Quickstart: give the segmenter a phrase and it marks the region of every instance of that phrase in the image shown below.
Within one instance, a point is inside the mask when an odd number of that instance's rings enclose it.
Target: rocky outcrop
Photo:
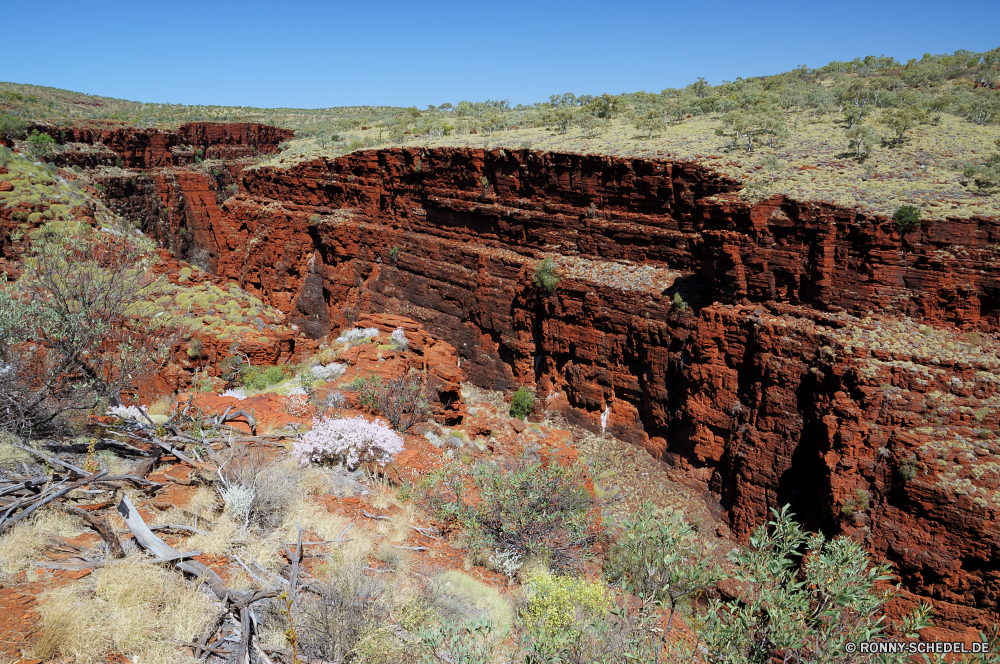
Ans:
[[[607,429],[684,469],[720,494],[738,536],[767,518],[768,509],[789,502],[809,527],[851,534],[895,564],[911,597],[933,601],[945,626],[984,627],[1000,616],[1000,542],[997,537],[1000,400],[994,403],[1000,310],[996,253],[1000,224],[991,219],[933,221],[905,235],[888,219],[827,205],[775,198],[751,204],[736,196],[739,185],[692,164],[497,150],[411,149],[355,153],[333,161],[317,160],[286,170],[263,169],[234,172],[241,194],[220,200],[211,175],[188,168],[150,173],[152,193],[139,197],[157,207],[155,230],[167,246],[207,253],[214,271],[288,313],[304,335],[319,338],[370,313],[403,315],[457,350],[466,380],[496,389],[532,384],[551,408],[562,409],[570,420],[599,430],[605,412]],[[555,256],[562,280],[551,293],[533,284],[533,273],[545,255]]]
[[[291,138],[295,134],[290,130],[254,123],[227,123],[191,122],[180,126],[176,131],[155,129],[139,129],[130,125],[102,123],[63,127],[46,124],[34,124],[32,129],[49,134],[60,144],[70,144],[71,150],[59,150],[52,158],[57,164],[90,167],[101,165],[117,165],[134,169],[148,169],[192,164],[201,159],[234,159],[278,152],[278,144]]]

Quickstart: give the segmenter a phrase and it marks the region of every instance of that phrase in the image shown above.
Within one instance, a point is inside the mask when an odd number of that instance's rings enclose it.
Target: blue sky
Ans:
[[[377,3],[212,1],[48,2],[41,0],[8,0],[3,5],[4,27],[0,80],[44,85],[138,101],[310,108],[362,104],[424,107],[463,100],[510,99],[513,104],[547,100],[551,93],[600,94],[683,86],[701,75],[713,83],[868,55],[889,55],[901,60],[960,49],[980,51],[1000,46],[1000,2],[990,1],[752,2],[689,0],[682,2],[549,2],[545,1]]]

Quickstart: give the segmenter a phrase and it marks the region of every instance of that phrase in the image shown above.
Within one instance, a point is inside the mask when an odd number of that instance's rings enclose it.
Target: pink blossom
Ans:
[[[343,462],[348,468],[353,469],[361,462],[375,462],[382,465],[392,460],[403,448],[403,439],[381,420],[370,422],[358,415],[354,418],[332,418],[313,419],[313,428],[294,444],[292,454],[303,465],[331,460]]]

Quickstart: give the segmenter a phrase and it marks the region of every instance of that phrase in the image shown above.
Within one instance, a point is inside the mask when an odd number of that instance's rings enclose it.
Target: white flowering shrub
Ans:
[[[249,516],[252,509],[256,493],[253,487],[242,484],[233,484],[221,490],[221,496],[224,503],[224,511],[233,518],[244,522],[245,524],[249,522]]]
[[[517,551],[512,548],[496,549],[493,554],[489,557],[489,563],[494,570],[502,574],[509,579],[513,579],[517,572],[522,566],[522,557]]]
[[[408,345],[408,341],[403,328],[398,328],[393,331],[390,344],[393,350],[403,351],[407,349]]]
[[[393,459],[403,448],[403,439],[381,420],[370,422],[360,416],[353,418],[332,419],[327,417],[313,421],[313,428],[294,444],[292,454],[303,466],[313,462],[334,461],[341,462],[352,470],[361,462],[373,462],[383,465]]]
[[[247,398],[247,396],[243,388],[238,388],[234,389],[228,389],[224,392],[218,395],[221,397],[230,397],[234,398],[238,400],[243,400]]]
[[[144,405],[138,407],[134,406],[115,406],[108,409],[106,414],[122,420],[144,421],[143,412],[147,411],[147,407]]]
[[[373,328],[354,328],[343,333],[337,340],[338,343],[352,343],[361,341],[365,339],[369,339],[377,337],[380,332],[378,328],[371,327]]]
[[[343,376],[346,370],[346,364],[334,362],[327,365],[312,366],[311,373],[314,378],[318,380],[329,381],[335,380]]]

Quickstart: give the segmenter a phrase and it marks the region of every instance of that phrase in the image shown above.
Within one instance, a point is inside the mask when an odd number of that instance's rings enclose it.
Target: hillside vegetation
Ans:
[[[702,78],[681,89],[594,96],[565,93],[532,105],[510,105],[508,101],[462,102],[424,109],[362,106],[321,109],[265,109],[229,106],[192,106],[132,102],[35,86],[0,83],[0,133],[23,132],[29,119],[58,123],[103,120],[167,127],[194,120],[259,122],[293,128],[298,134],[281,155],[262,159],[262,165],[286,165],[320,156],[331,157],[358,149],[389,145],[502,147],[695,160],[745,182],[744,197],[753,198],[779,193],[806,200],[823,200],[890,214],[904,204],[918,206],[924,219],[1000,215],[1000,157],[994,156],[1000,135],[1000,48],[981,53],[962,51],[901,63],[889,57],[869,56],[812,69],[802,66],[789,72],[710,85]]]

